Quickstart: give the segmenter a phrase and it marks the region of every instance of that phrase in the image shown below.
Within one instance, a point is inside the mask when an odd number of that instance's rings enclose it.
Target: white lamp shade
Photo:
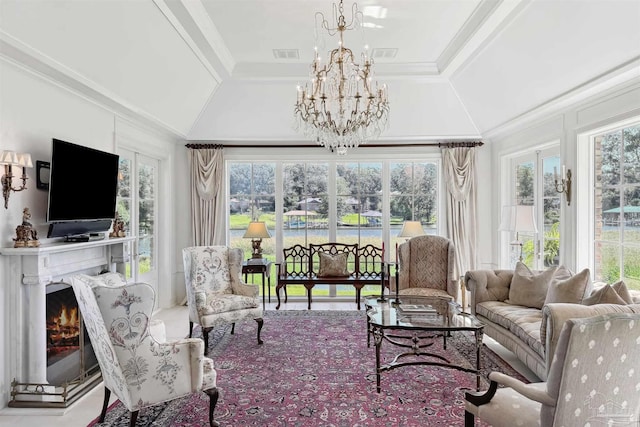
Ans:
[[[403,227],[401,231],[398,235],[398,237],[409,238],[417,236],[425,235],[426,234],[424,230],[420,221],[406,221],[403,223]]]
[[[536,224],[534,206],[516,205],[510,206],[503,206],[502,211],[501,223],[499,229],[501,231],[524,232],[537,232],[537,228]]]
[[[33,167],[32,160],[30,154],[26,153],[22,153],[18,155],[18,162],[19,166],[27,168],[31,168]]]
[[[3,150],[0,154],[0,164],[11,165],[19,165],[19,162],[17,153],[13,151],[7,150]]]
[[[243,237],[244,238],[250,238],[254,239],[269,238],[271,237],[266,226],[265,222],[255,221],[250,223]]]

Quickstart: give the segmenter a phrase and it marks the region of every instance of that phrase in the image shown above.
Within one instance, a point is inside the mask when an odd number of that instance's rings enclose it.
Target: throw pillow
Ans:
[[[592,284],[590,278],[590,272],[588,267],[575,275],[569,270],[563,266],[559,266],[550,283],[544,304],[555,303],[574,303],[581,304],[586,296],[589,295],[592,289]]]
[[[633,300],[624,281],[620,280],[612,285],[611,286],[616,292],[620,298],[624,300],[626,304],[632,304]]]
[[[534,273],[522,262],[517,262],[509,290],[509,298],[506,302],[510,304],[518,305],[535,308],[542,308],[544,304],[549,284],[556,270],[556,267],[552,267],[538,274]]]
[[[318,277],[344,277],[349,275],[347,268],[348,253],[342,253],[333,255],[327,253],[319,252],[319,268]]]
[[[616,291],[611,285],[607,284],[595,292],[590,296],[584,299],[583,304],[586,305],[607,304],[611,304],[626,305],[626,302],[620,297]]]

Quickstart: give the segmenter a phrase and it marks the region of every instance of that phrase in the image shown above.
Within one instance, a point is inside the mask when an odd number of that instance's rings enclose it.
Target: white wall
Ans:
[[[118,140],[125,140],[144,151],[149,152],[160,158],[162,172],[160,185],[161,209],[164,213],[159,225],[160,241],[160,307],[174,305],[178,297],[174,293],[172,278],[176,269],[173,259],[174,235],[174,210],[178,211],[171,195],[176,191],[173,180],[174,168],[174,154],[177,145],[175,139],[139,126],[57,84],[7,61],[0,60],[0,150],[4,149],[31,153],[34,164],[36,160],[50,161],[52,137],[110,152],[116,152]],[[47,192],[36,188],[35,182],[36,172],[34,168],[28,170],[27,190],[17,193],[11,192],[8,209],[0,205],[0,245],[11,248],[15,234],[15,227],[22,222],[22,208],[29,207],[32,214],[32,222],[37,230],[42,242],[46,242],[47,225],[45,221],[47,201]],[[11,378],[7,368],[7,348],[12,344],[7,341],[6,322],[3,318],[0,329],[0,408],[4,407],[9,398]],[[91,183],[82,182],[82,177],[78,177],[79,188],[69,190],[77,192],[78,202],[82,202],[83,191],[91,191]],[[8,277],[6,257],[0,257],[0,286]],[[0,316],[8,312],[4,292],[0,292]],[[80,186],[89,188],[80,191]]]
[[[640,77],[617,86],[574,104],[545,115],[537,114],[535,121],[523,121],[517,126],[510,126],[508,131],[498,132],[489,139],[492,146],[491,164],[493,165],[491,181],[493,190],[492,209],[492,225],[493,241],[498,241],[498,231],[500,206],[507,204],[508,193],[506,159],[518,152],[534,150],[544,144],[554,141],[559,141],[560,147],[561,162],[573,171],[572,203],[567,207],[566,199],[562,196],[561,213],[561,245],[560,262],[572,270],[577,271],[589,266],[590,259],[580,253],[580,249],[593,244],[587,237],[590,233],[590,223],[584,215],[589,209],[588,198],[579,196],[591,193],[589,184],[585,178],[590,173],[587,159],[578,156],[578,145],[585,142],[578,140],[578,136],[604,126],[634,117],[640,117]],[[495,245],[491,258],[495,268],[500,267],[500,246]]]

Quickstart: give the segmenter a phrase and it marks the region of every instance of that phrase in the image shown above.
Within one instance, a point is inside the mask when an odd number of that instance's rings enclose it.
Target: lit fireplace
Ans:
[[[96,369],[97,361],[91,347],[88,335],[83,329],[75,296],[73,290],[69,285],[62,283],[55,283],[47,286],[46,304],[47,364],[47,381],[51,384],[60,385],[74,381],[83,379],[90,370]]]
[[[78,308],[72,291],[69,299],[68,291],[71,289],[67,288],[56,292],[50,293],[47,302],[47,323],[46,327],[47,331],[47,367],[59,360],[74,352],[80,350],[80,322],[78,316]],[[75,306],[68,305],[71,301]],[[65,294],[61,299],[61,294]]]
[[[82,316],[75,303],[72,290],[61,282],[78,273],[96,275],[104,271],[126,272],[135,236],[84,243],[70,244],[62,242],[51,242],[36,248],[0,248],[0,259],[8,268],[1,284],[5,311],[2,315],[2,327],[5,331],[6,350],[0,371],[0,407],[21,408],[27,413],[33,408],[65,408],[77,401],[102,380],[89,338],[83,328]],[[58,296],[58,291],[65,291]],[[34,412],[41,414],[40,409]]]

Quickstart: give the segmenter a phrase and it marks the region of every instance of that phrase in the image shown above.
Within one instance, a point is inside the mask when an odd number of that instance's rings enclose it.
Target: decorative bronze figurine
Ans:
[[[113,238],[114,237],[125,237],[126,235],[124,227],[124,223],[120,218],[118,213],[116,212],[115,218],[113,221],[112,231],[113,232],[109,233],[109,237]]]
[[[14,247],[39,247],[40,245],[39,240],[38,242],[37,232],[29,221],[31,217],[29,209],[25,207],[23,210],[23,217],[22,224],[16,227],[16,238],[12,239],[15,241]]]

